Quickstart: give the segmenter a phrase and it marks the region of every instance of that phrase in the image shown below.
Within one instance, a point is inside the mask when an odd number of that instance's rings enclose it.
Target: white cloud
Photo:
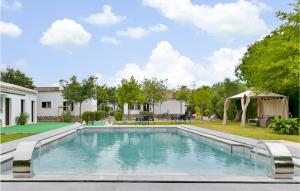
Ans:
[[[44,32],[42,37],[41,37],[40,41],[42,44],[51,46],[64,49],[67,50],[70,48],[76,47],[80,47],[88,44],[90,41],[92,35],[86,31],[85,30],[81,25],[70,19],[63,19],[61,20],[57,20],[51,24],[50,28],[48,28],[46,32]]]
[[[150,26],[147,28],[146,29],[142,27],[128,28],[127,30],[123,31],[117,31],[116,34],[118,36],[126,36],[135,39],[140,39],[146,36],[151,34],[152,33],[158,32],[162,32],[166,30],[167,30],[167,26],[166,26],[162,24],[158,24],[154,26]]]
[[[27,64],[26,60],[22,59],[19,59],[15,61],[15,63],[17,67],[27,67],[28,66],[28,62]]]
[[[164,16],[177,22],[190,24],[195,26],[202,30],[214,35],[218,35],[224,37],[234,38],[244,36],[259,36],[268,32],[269,30],[264,21],[260,16],[261,12],[266,9],[266,4],[260,3],[253,1],[239,0],[235,2],[229,3],[219,3],[212,6],[207,5],[203,4],[199,5],[194,4],[189,0],[143,0],[145,6],[146,5],[158,9]]]
[[[20,10],[22,7],[22,5],[19,1],[15,0],[13,2],[9,3],[5,0],[0,0],[1,8],[8,10]]]
[[[15,38],[19,37],[22,33],[22,30],[16,25],[12,23],[9,23],[0,21],[0,34],[6,35],[11,37]]]
[[[94,76],[97,77],[97,84],[103,84],[104,80],[104,79],[103,75],[99,73],[95,73]]]
[[[106,43],[107,43],[115,45],[119,45],[120,43],[120,41],[114,37],[104,36],[101,38],[101,42]]]
[[[107,5],[104,5],[102,9],[102,12],[100,13],[93,14],[85,18],[84,20],[89,23],[97,25],[109,25],[118,23],[127,18],[123,16],[115,15],[112,11],[112,10],[111,6]]]
[[[234,68],[239,62],[239,61],[246,49],[244,48],[236,49],[222,48],[216,51],[207,59],[207,63],[205,65],[196,63],[186,56],[182,55],[179,51],[175,50],[168,41],[161,41],[152,52],[152,53],[146,65],[142,66],[133,63],[125,65],[123,69],[116,73],[116,74],[112,79],[110,83],[114,85],[118,84],[124,78],[129,78],[133,75],[136,79],[141,80],[145,78],[150,78],[155,77],[159,79],[168,79],[168,86],[173,88],[182,85],[191,85],[194,80],[201,85],[210,85],[227,77],[231,78],[235,78],[234,73]]]

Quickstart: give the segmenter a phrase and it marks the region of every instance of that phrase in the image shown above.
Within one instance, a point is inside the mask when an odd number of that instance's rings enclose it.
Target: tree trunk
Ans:
[[[154,102],[152,102],[153,112],[153,117],[155,114],[154,111],[155,113],[154,108]]]
[[[80,101],[79,106],[79,116],[81,119],[81,105],[82,103]]]
[[[130,113],[130,109],[129,104],[127,104],[128,110],[127,114],[127,118],[128,122],[129,120],[130,116],[129,118]]]

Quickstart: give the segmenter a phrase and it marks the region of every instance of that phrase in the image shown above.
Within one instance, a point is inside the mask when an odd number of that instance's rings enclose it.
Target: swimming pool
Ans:
[[[36,149],[33,155],[33,167],[35,175],[88,175],[111,174],[177,174],[217,176],[266,176],[265,164],[258,163],[255,166],[255,162],[248,157],[230,152],[224,147],[219,146],[203,137],[174,128],[165,129],[161,128],[152,128],[144,129],[134,128],[112,129],[107,128],[91,129],[92,128],[79,131],[42,147],[41,154]],[[12,171],[6,171],[5,174],[10,174]]]

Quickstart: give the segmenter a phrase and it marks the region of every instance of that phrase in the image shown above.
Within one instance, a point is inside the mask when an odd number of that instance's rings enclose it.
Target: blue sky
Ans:
[[[227,77],[234,78],[234,67],[239,61],[245,51],[247,46],[262,37],[281,23],[274,15],[279,10],[286,11],[292,9],[288,4],[294,2],[285,0],[255,0],[251,1],[239,0],[227,0],[223,1],[211,0],[202,1],[198,0],[98,0],[63,0],[22,0],[1,0],[1,22],[0,26],[1,40],[1,68],[8,66],[19,69],[32,77],[37,86],[45,86],[54,85],[61,79],[65,79],[74,74],[81,78],[95,75],[99,77],[99,83],[116,84],[122,79],[133,75],[139,79],[153,77],[168,79],[168,86],[173,87],[180,85],[191,85],[194,80],[198,86],[205,84],[212,84]]]

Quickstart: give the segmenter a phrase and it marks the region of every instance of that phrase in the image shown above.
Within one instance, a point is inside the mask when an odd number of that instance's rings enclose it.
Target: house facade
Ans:
[[[170,114],[184,114],[186,110],[187,107],[185,102],[180,102],[177,100],[175,98],[172,93],[168,93],[167,95],[167,99],[163,102],[159,104],[154,105],[154,113],[155,115]],[[124,110],[123,108],[124,115],[127,115],[129,109],[129,114],[132,115],[136,115],[144,111],[149,112],[153,112],[153,108],[151,104],[147,103],[141,104],[138,103],[128,106],[128,104],[124,104]]]
[[[38,120],[56,120],[61,116],[63,112],[68,110],[72,112],[70,113],[75,116],[79,116],[80,108],[79,110],[80,105],[79,103],[75,103],[68,105],[66,100],[63,97],[62,93],[62,89],[59,87],[40,87],[36,88],[38,92],[37,101]],[[81,113],[85,112],[86,111],[96,111],[97,109],[97,103],[96,99],[91,99],[84,101],[81,106]]]
[[[0,114],[1,120],[0,118],[1,127],[9,126],[18,124],[17,123],[17,117],[21,114],[28,114],[29,117],[27,121],[29,124],[38,122],[37,121],[37,91],[19,86],[13,84],[2,82],[0,82]]]

